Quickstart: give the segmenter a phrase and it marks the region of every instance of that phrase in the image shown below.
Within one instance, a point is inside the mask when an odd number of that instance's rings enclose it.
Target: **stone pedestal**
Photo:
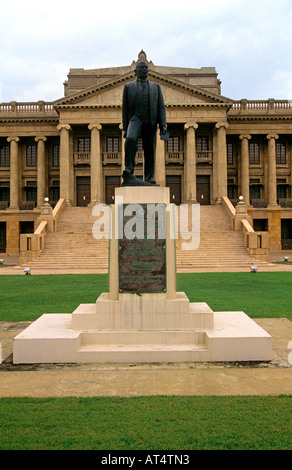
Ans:
[[[14,339],[13,354],[13,363],[135,363],[170,362],[235,361],[268,361],[272,359],[272,350],[271,337],[243,312],[215,312],[204,302],[191,303],[185,293],[176,291],[175,240],[173,236],[173,221],[168,188],[152,187],[124,187],[116,190],[115,204],[111,211],[111,229],[109,269],[109,292],[101,294],[94,304],[82,304],[71,314],[45,314]],[[165,288],[158,282],[158,292],[121,292],[120,240],[118,236],[120,225],[117,206],[123,207],[133,202],[143,208],[145,204],[161,204],[165,206],[166,222],[165,256],[166,260],[165,272],[163,266],[163,259],[152,261],[150,254],[147,262],[155,277],[159,264],[160,276],[166,276]]]

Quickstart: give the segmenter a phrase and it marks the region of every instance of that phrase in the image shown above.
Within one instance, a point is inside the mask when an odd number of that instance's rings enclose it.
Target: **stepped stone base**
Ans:
[[[127,363],[233,361],[270,361],[272,357],[272,338],[243,312],[213,312],[206,303],[190,303],[185,293],[177,293],[177,299],[168,300],[166,294],[120,294],[119,300],[110,300],[108,294],[104,293],[98,298],[95,304],[82,304],[71,314],[44,314],[30,326],[14,338],[13,351],[13,360],[14,364],[29,363]]]

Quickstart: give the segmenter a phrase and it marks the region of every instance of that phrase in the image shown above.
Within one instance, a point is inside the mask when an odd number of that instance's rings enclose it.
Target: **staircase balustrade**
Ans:
[[[65,199],[61,198],[57,203],[55,207],[52,212],[52,215],[41,215],[38,219],[40,223],[33,234],[20,234],[20,264],[26,264],[36,260],[40,255],[44,248],[45,242],[45,237],[47,232],[55,232],[57,229],[57,222],[63,209],[65,206]]]
[[[47,221],[42,221],[37,228],[33,234],[20,234],[20,264],[26,264],[36,260],[44,248],[44,239],[47,232]]]
[[[250,255],[257,255],[261,259],[268,260],[269,250],[269,236],[268,232],[262,231],[264,232],[257,231],[256,233],[250,223],[251,219],[247,212],[247,205],[243,202],[239,202],[235,208],[231,202],[226,196],[222,198],[224,208],[230,217],[231,222],[231,226],[233,230],[240,230],[244,233],[245,245]]]

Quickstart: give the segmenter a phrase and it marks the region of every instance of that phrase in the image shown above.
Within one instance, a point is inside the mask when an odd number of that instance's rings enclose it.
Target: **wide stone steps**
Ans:
[[[107,362],[108,360],[120,362],[132,362],[134,353],[136,362],[144,362],[146,358],[150,363],[156,360],[163,361],[177,360],[177,354],[186,361],[191,359],[194,360],[195,355],[207,354],[208,350],[206,344],[206,335],[204,331],[184,330],[146,330],[97,330],[84,332],[81,334],[80,343],[77,353],[84,361],[87,357],[92,361],[95,355],[99,362]]]
[[[108,239],[98,239],[94,238],[92,230],[97,217],[93,216],[90,207],[65,207],[58,221],[58,231],[54,233],[47,233],[45,240],[45,247],[38,259],[29,265],[33,268],[45,270],[62,269],[95,269],[107,272],[108,267],[109,243]],[[244,237],[242,233],[231,230],[229,217],[222,206],[200,206],[200,246],[195,250],[189,250],[183,249],[183,243],[188,241],[180,238],[176,242],[176,254],[177,266],[179,270],[196,268],[200,269],[223,268],[235,268],[240,267],[247,268],[254,264],[260,266],[268,264],[250,255],[244,245]],[[189,226],[191,231],[191,218],[189,217]]]
[[[156,344],[132,344],[130,345],[113,344],[109,345],[86,345],[79,348],[77,352],[78,359],[82,362],[94,362],[94,360],[99,363],[134,363],[179,362],[192,362],[208,360],[208,348],[199,345],[187,344],[162,345]]]
[[[145,329],[143,330],[98,330],[83,332],[81,335],[81,348],[89,348],[96,344],[106,346],[109,342],[112,344],[121,345],[125,344],[129,346],[135,344],[151,344],[153,347],[158,344],[167,346],[168,345],[179,344],[198,345],[203,346],[206,342],[206,335],[204,331],[186,330],[149,330]]]

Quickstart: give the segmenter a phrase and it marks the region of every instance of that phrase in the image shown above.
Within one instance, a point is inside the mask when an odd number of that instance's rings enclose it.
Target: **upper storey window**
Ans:
[[[10,146],[8,145],[1,145],[0,148],[0,167],[9,167],[10,165]]]
[[[167,146],[168,148],[168,152],[176,152],[180,151],[180,137],[178,136],[170,136],[168,142]]]
[[[276,142],[276,164],[282,165],[286,164],[286,143],[284,142]]]
[[[111,137],[107,137],[106,144],[107,152],[111,152],[109,153],[115,152],[119,152],[119,138],[118,136],[115,136]]]
[[[205,152],[209,150],[209,140],[208,136],[198,136],[196,139],[196,150],[199,152]]]
[[[59,167],[60,165],[60,145],[54,145],[53,148],[53,166],[55,167]]]
[[[79,137],[78,140],[78,152],[81,153],[89,153],[90,151],[90,137]]]
[[[37,146],[35,145],[27,145],[26,148],[26,166],[29,167],[35,167],[37,164]]]
[[[258,142],[250,142],[249,145],[249,161],[251,165],[256,164],[260,164],[260,146]]]
[[[227,164],[229,165],[233,165],[233,143],[227,143],[226,149],[227,153]]]

